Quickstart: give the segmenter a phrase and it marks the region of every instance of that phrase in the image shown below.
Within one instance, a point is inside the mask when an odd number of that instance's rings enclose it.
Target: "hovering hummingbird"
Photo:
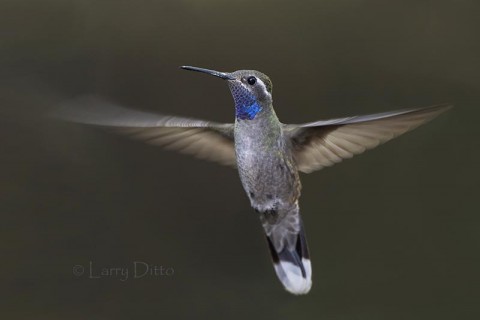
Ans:
[[[301,186],[299,172],[309,173],[327,167],[386,142],[429,121],[452,106],[441,105],[360,116],[356,116],[301,124],[284,124],[279,121],[273,108],[272,82],[265,74],[252,70],[241,70],[229,73],[188,66],[180,68],[212,75],[227,81],[235,104],[235,123],[225,124],[193,119],[159,115],[125,108],[91,97],[76,100],[60,110],[57,116],[70,121],[113,127],[128,135],[155,145],[159,145],[237,168],[244,189],[262,224],[277,276],[286,290],[294,294],[307,294],[312,285],[312,271],[305,231],[300,214],[299,201]]]

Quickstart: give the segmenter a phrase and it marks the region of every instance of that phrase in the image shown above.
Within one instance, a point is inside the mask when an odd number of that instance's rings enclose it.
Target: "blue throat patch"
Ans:
[[[235,103],[235,114],[237,119],[246,120],[253,120],[256,116],[262,109],[262,107],[253,94],[243,87],[238,85],[233,84],[229,84],[230,89]]]
[[[236,118],[243,120],[253,120],[258,113],[262,110],[262,108],[258,102],[254,101],[252,102],[254,103],[246,104],[248,103],[238,104],[236,106]]]

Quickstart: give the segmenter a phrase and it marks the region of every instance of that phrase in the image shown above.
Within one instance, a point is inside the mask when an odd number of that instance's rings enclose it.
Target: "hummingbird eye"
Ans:
[[[247,81],[249,85],[253,85],[255,84],[257,80],[256,78],[257,77],[251,76],[247,78]]]

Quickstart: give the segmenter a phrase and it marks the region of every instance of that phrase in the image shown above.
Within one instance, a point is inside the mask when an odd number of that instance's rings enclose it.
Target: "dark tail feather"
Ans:
[[[267,240],[276,273],[286,290],[297,295],[309,293],[312,283],[312,271],[307,242],[306,239],[303,224],[300,217],[299,224],[300,229],[297,233],[286,232],[284,228],[279,228],[267,235]]]

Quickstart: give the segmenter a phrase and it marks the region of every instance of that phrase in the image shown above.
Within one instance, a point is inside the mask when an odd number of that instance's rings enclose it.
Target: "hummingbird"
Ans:
[[[300,213],[299,202],[301,187],[299,172],[308,173],[333,165],[386,142],[429,121],[453,106],[446,104],[359,116],[355,116],[300,124],[285,124],[280,122],[273,108],[272,83],[268,76],[256,70],[241,70],[233,72],[223,72],[190,66],[181,66],[182,69],[204,73],[226,80],[233,98],[235,110],[235,123],[219,123],[201,120],[157,114],[126,108],[92,96],[87,96],[73,100],[57,111],[56,116],[67,120],[112,128],[133,138],[236,168],[247,196],[261,223],[277,277],[288,292],[297,295],[307,294],[312,286],[312,268],[305,230]]]

